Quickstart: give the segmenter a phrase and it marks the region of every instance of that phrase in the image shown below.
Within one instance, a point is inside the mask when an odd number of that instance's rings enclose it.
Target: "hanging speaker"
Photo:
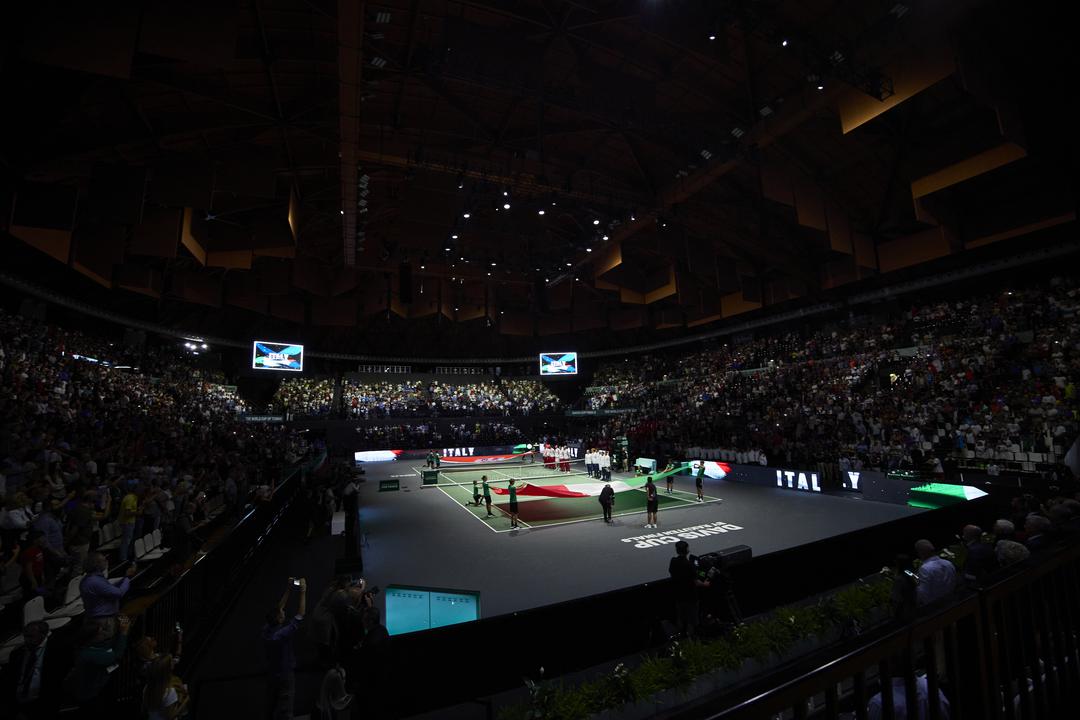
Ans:
[[[407,263],[401,263],[399,270],[399,292],[400,302],[405,305],[412,303],[412,273],[411,264]]]

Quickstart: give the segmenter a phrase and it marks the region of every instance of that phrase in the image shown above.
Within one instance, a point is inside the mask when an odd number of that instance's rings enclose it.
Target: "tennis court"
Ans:
[[[587,475],[583,461],[572,461],[568,473],[539,464],[492,463],[477,467],[440,469],[438,484],[427,487],[437,488],[458,505],[497,532],[510,532],[507,488],[512,478],[517,486],[520,525],[532,528],[602,520],[603,513],[597,496],[604,483]],[[640,514],[643,522],[646,509],[646,476],[636,476],[631,473],[614,473],[611,482],[615,494],[613,517],[621,517]],[[665,510],[697,505],[692,478],[688,476],[675,476],[675,491],[669,495],[666,491],[666,476],[674,473],[657,473],[653,475],[658,493],[658,519],[663,527]],[[483,503],[478,507],[473,504],[473,481],[480,483],[485,475],[492,490],[492,517],[488,517]],[[705,503],[721,502],[719,498],[705,496]]]

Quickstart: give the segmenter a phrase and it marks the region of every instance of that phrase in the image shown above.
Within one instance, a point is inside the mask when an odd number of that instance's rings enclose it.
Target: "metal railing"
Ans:
[[[672,720],[723,720],[829,718],[884,718],[911,717],[1012,720],[1073,717],[1080,691],[1080,544],[1076,544],[1033,559],[1016,570],[931,610],[908,624],[890,629],[790,669],[780,683],[774,673],[736,695],[718,696],[692,707],[666,714]],[[892,692],[881,692],[882,678],[889,678]]]
[[[125,606],[124,611],[132,615],[131,642],[142,636],[154,637],[160,641],[172,637],[177,623],[184,628],[184,652],[178,671],[180,675],[195,664],[231,605],[258,565],[255,560],[268,537],[273,533],[298,492],[304,474],[316,466],[321,457],[303,462],[291,469],[268,500],[244,513],[220,542],[160,588],[154,588],[148,605],[145,595],[130,602],[139,609],[135,613]],[[143,680],[140,676],[138,660],[130,646],[117,672],[116,699],[128,712],[134,712],[140,703]]]

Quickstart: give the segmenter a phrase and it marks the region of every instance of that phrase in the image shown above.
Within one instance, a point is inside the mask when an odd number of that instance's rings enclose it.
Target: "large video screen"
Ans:
[[[298,372],[303,372],[303,345],[262,341],[253,341],[252,368],[258,370],[268,370]]]
[[[542,353],[539,355],[540,361],[540,376],[548,376],[576,375],[578,371],[578,357],[576,352],[566,352],[562,353]]]

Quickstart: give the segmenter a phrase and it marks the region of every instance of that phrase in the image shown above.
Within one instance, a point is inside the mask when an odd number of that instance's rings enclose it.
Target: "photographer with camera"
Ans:
[[[273,718],[292,718],[295,690],[295,636],[306,611],[306,598],[307,584],[305,578],[289,578],[289,583],[279,602],[267,614],[263,633],[268,668],[267,697],[267,716]],[[287,623],[285,610],[290,594],[295,589],[300,592],[297,613]]]
[[[677,555],[670,560],[669,566],[675,610],[676,625],[685,636],[691,637],[696,634],[699,612],[698,589],[710,587],[710,581],[698,579],[696,558],[689,554],[689,544],[684,540],[680,540],[675,545]]]

